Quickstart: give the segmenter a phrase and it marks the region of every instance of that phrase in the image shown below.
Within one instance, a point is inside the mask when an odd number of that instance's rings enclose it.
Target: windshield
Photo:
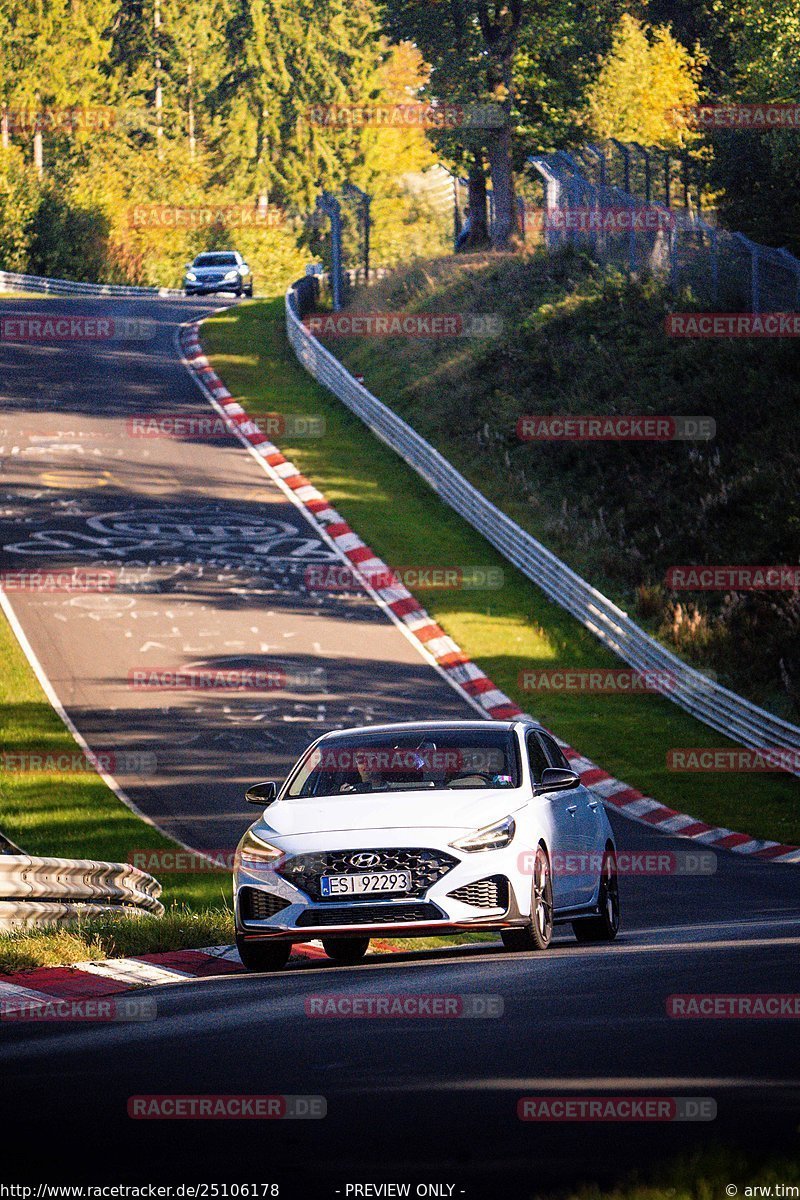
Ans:
[[[212,267],[233,266],[237,266],[237,260],[235,255],[231,253],[206,253],[198,256],[194,261],[193,265],[197,267]]]
[[[508,731],[488,728],[484,730],[461,730],[451,729],[351,735],[334,738],[309,751],[293,775],[286,793],[287,799],[412,790],[446,790],[460,788],[514,788],[520,785],[519,765],[514,734]]]

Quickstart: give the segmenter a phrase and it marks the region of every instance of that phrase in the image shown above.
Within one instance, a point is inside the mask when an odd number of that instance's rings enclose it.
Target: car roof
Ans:
[[[359,726],[341,730],[333,730],[324,734],[319,740],[332,740],[336,738],[345,738],[353,734],[376,733],[406,733],[418,730],[423,733],[436,730],[447,731],[475,731],[490,728],[508,732],[521,725],[537,729],[542,727],[530,718],[521,717],[510,720],[489,721],[480,719],[468,720],[446,719],[427,721],[415,721]]]

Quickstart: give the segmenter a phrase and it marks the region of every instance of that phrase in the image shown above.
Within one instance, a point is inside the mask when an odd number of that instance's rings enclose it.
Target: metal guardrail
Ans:
[[[60,923],[100,913],[118,915],[143,912],[161,916],[164,910],[159,900],[161,886],[155,878],[138,868],[126,864],[51,858],[36,858],[25,855],[0,855],[0,930]]]
[[[83,283],[75,281],[55,279],[0,271],[0,292],[16,290],[58,295],[77,295],[117,297],[169,297],[182,296],[184,292],[174,289],[120,285]]]
[[[303,326],[302,317],[312,308],[314,297],[313,279],[305,279],[288,290],[285,305],[288,338],[301,365],[364,422],[377,437],[397,453],[452,508],[553,601],[576,618],[608,648],[636,670],[665,673],[671,683],[664,695],[696,718],[735,741],[753,749],[778,748],[800,751],[800,728],[773,715],[692,668],[642,630],[622,609],[575,573],[566,564],[490,502],[451,465],[434,447],[358,382],[334,356]],[[799,763],[792,773],[800,775],[800,756],[790,756]]]

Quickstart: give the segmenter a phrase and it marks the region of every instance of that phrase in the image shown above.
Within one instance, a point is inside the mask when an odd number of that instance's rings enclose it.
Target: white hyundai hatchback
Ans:
[[[260,971],[279,968],[286,963],[293,943],[319,938],[331,959],[352,964],[364,956],[372,936],[432,936],[474,931],[499,931],[506,949],[543,951],[550,943],[554,924],[570,922],[579,941],[611,941],[619,929],[619,897],[614,836],[601,801],[582,785],[553,737],[529,719],[509,721],[420,722],[360,728],[326,734],[309,747],[279,789],[275,783],[256,783],[245,795],[265,811],[243,836],[235,857],[234,886],[237,947],[247,969]]]

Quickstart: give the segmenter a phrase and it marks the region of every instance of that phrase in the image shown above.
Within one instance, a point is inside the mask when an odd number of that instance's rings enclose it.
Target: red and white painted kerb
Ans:
[[[12,1019],[14,1012],[30,1013],[35,1007],[45,1008],[57,1001],[80,1001],[104,999],[148,987],[181,983],[191,979],[246,973],[235,946],[219,946],[193,950],[183,950],[116,959],[83,962],[65,967],[43,967],[0,977],[0,1027],[5,1013]],[[293,945],[292,960],[311,962],[328,959],[320,941]],[[399,952],[391,943],[381,940],[372,940],[369,955]]]
[[[485,717],[502,720],[524,715],[516,703],[506,696],[439,626],[404,585],[371,588],[370,577],[385,579],[391,568],[367,546],[328,501],[261,431],[230,393],[205,357],[199,340],[198,323],[181,327],[181,348],[188,366],[205,393],[219,406],[241,437],[262,459],[268,474],[314,521],[354,571],[394,618],[414,639],[455,688]],[[599,794],[605,804],[626,817],[670,835],[691,839],[704,845],[766,860],[800,865],[800,849],[710,825],[669,808],[615,778],[557,738],[583,783]]]

